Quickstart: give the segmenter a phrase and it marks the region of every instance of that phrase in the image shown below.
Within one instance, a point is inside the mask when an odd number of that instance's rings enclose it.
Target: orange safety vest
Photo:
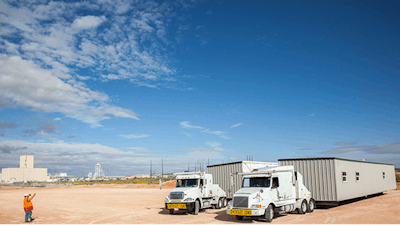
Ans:
[[[31,200],[30,202],[29,198],[25,197],[27,198],[24,198],[24,210],[27,211],[31,211],[33,210],[33,206]]]

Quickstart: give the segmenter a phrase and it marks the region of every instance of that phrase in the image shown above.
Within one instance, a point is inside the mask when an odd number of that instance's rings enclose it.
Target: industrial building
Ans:
[[[2,171],[1,181],[4,182],[13,182],[34,181],[45,181],[50,178],[49,177],[47,173],[47,168],[34,168],[34,156],[32,155],[24,155],[20,156],[20,164],[19,168],[3,168]]]
[[[214,183],[219,185],[226,193],[228,200],[232,198],[234,193],[241,188],[241,177],[238,173],[243,173],[250,172],[254,169],[270,166],[276,166],[279,164],[275,162],[268,162],[246,161],[239,161],[235,162],[226,163],[211,165],[207,166],[207,173],[212,174]]]
[[[396,188],[395,168],[393,164],[362,161],[333,157],[327,157],[323,158],[303,158],[281,159],[278,160],[280,166],[286,166],[291,165],[303,175],[304,184],[309,191],[311,191],[313,197],[319,205],[336,205],[341,201],[347,200],[380,193]]]

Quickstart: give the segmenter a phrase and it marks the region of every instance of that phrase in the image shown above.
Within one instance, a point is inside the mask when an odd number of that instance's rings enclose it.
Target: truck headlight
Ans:
[[[170,201],[169,196],[165,198],[165,203],[171,202]]]
[[[185,201],[183,202],[191,202],[195,200],[192,198],[187,198],[183,200]]]

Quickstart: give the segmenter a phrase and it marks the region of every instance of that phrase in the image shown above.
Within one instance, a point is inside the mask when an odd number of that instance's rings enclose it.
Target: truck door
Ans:
[[[279,178],[277,177],[272,177],[272,183],[270,191],[270,197],[274,202],[278,203],[280,199],[279,198]]]
[[[272,186],[276,185],[277,195],[277,196],[281,205],[291,204],[295,203],[295,194],[294,190],[292,173],[284,172],[279,175],[279,179],[277,176],[275,183],[274,184],[274,179]]]
[[[202,197],[206,197],[207,191],[207,185],[205,184],[206,180],[204,179],[200,179],[200,192]]]

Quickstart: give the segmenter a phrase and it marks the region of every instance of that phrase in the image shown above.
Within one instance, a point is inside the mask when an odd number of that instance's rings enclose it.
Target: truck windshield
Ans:
[[[176,183],[176,187],[194,187],[198,186],[198,181],[199,183],[198,179],[178,179]]]
[[[242,187],[244,188],[251,187],[270,187],[270,177],[246,177],[248,178],[244,178],[243,181]]]

